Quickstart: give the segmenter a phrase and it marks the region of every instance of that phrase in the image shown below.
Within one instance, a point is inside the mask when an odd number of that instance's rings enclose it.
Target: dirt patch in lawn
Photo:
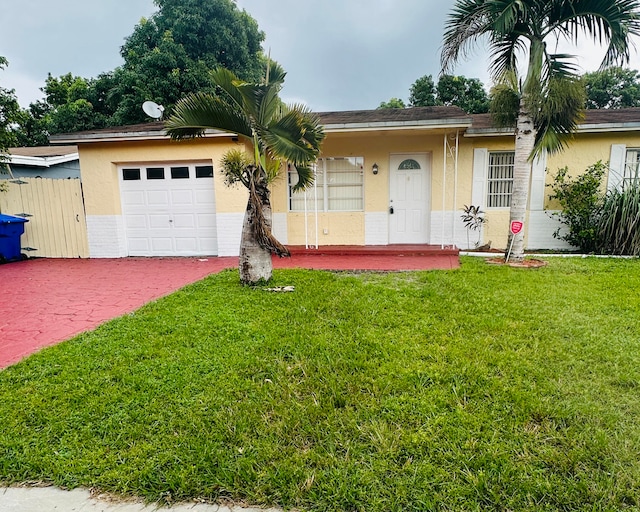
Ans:
[[[507,265],[511,267],[518,268],[538,268],[546,266],[549,262],[542,260],[538,259],[528,258],[520,262],[512,262],[514,261],[505,262],[504,257],[497,257],[493,258],[488,258],[486,262],[493,265]]]

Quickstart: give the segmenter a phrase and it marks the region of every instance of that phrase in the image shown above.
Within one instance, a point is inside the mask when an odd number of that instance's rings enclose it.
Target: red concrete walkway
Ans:
[[[223,269],[237,266],[237,258],[135,258],[111,259],[37,259],[0,265],[0,369],[14,363],[40,349],[67,339],[81,332],[92,329],[108,320],[132,311],[151,301]],[[381,254],[362,255],[328,254],[317,252],[294,251],[293,257],[284,259],[274,258],[274,268],[306,268],[334,270],[408,270],[457,268],[459,264],[457,255]]]

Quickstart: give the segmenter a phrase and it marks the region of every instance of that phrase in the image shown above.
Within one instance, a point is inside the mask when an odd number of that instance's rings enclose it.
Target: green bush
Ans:
[[[573,179],[568,177],[568,167],[559,169],[552,184],[549,185],[553,192],[550,196],[551,200],[557,200],[562,207],[562,211],[553,214],[568,228],[567,233],[561,234],[561,227],[554,232],[553,237],[563,240],[585,252],[596,252],[599,246],[598,237],[600,220],[603,200],[603,195],[600,191],[601,183],[607,167],[601,160],[586,169],[584,173]]]
[[[598,253],[640,256],[640,186],[637,182],[623,186],[623,190],[613,190],[607,194],[602,205],[597,235],[598,241]]]

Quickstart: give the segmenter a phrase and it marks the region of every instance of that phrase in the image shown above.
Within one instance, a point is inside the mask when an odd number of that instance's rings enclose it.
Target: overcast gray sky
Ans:
[[[303,101],[316,111],[362,109],[372,109],[392,97],[408,98],[410,85],[418,78],[426,74],[438,75],[439,70],[439,54],[445,20],[454,0],[237,0],[238,6],[248,11],[267,35],[263,48],[289,72],[282,95],[286,101]],[[55,76],[69,73],[88,78],[113,69],[122,63],[119,53],[120,47],[142,17],[148,17],[157,10],[152,0],[18,0],[5,3],[2,8],[3,26],[0,32],[0,54],[9,59],[9,67],[0,73],[0,86],[15,90],[21,104],[25,106],[42,96],[40,90],[49,71]],[[479,78],[488,85],[486,53],[479,49],[473,59],[458,64],[454,73]],[[596,69],[603,54],[601,50],[587,45],[570,52],[582,55],[579,63],[585,72]],[[631,66],[638,69],[640,65],[638,53],[634,51]]]

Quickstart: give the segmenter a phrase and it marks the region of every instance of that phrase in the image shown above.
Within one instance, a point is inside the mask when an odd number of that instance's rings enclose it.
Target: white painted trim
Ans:
[[[388,245],[389,241],[389,214],[386,212],[365,212],[365,245]]]
[[[467,229],[465,228],[461,217],[462,211],[453,211],[449,210],[444,212],[440,211],[433,211],[431,214],[431,236],[429,243],[433,245],[455,246],[461,249],[465,249],[468,247],[467,242]],[[471,248],[475,248],[475,243],[478,239],[478,232],[471,232],[469,241]],[[481,230],[480,237],[481,244],[483,243],[484,235]],[[444,238],[442,235],[442,226],[444,223]]]
[[[553,233],[560,227],[562,234],[564,231],[563,224],[560,223],[557,217],[552,215],[558,211],[552,211],[547,210],[543,211],[530,211],[528,220],[526,244],[527,249],[532,250],[550,249],[553,250],[570,250],[575,248],[559,238],[554,238]]]
[[[242,232],[242,228],[244,216],[244,212],[238,213],[217,213],[216,217],[218,240],[218,256],[238,256],[239,252]]]
[[[472,205],[476,206],[480,206],[481,209],[484,209],[486,205],[486,196],[488,165],[488,157],[489,153],[487,148],[474,148],[473,163]]]
[[[87,233],[90,258],[119,258],[128,256],[125,232],[125,225],[123,216],[119,215],[86,215],[87,229]]]
[[[285,245],[289,244],[288,243],[288,215],[285,211],[285,213],[272,213],[272,232],[278,241]]]
[[[530,198],[530,205],[529,207],[531,211],[539,211],[544,210],[546,177],[547,156],[547,152],[543,151],[534,161],[532,167]]]
[[[623,180],[626,161],[626,146],[623,144],[613,144],[611,148],[609,166],[609,171],[607,181],[607,190],[609,191],[614,190],[620,187]]]
[[[48,168],[52,166],[79,160],[79,155],[77,152],[58,156],[45,157],[41,157],[17,155],[9,155],[9,159],[7,163],[15,165],[19,165]]]

